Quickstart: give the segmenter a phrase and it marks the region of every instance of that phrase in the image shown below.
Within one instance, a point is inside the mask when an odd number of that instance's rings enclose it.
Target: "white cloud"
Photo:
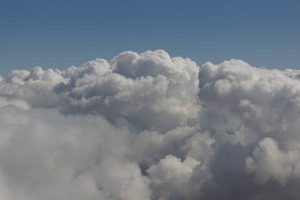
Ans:
[[[129,51],[119,54],[110,61],[98,59],[88,62],[79,67],[73,66],[65,70],[35,68],[31,71],[13,70],[7,78],[0,77],[0,196],[8,200],[79,199],[171,199],[244,199],[248,200],[263,199],[299,199],[299,194],[294,190],[300,186],[300,117],[300,72],[296,70],[272,70],[256,68],[240,60],[229,60],[217,65],[209,62],[200,67],[192,60],[179,57],[172,58],[163,50],[145,52],[140,54]]]
[[[259,143],[259,147],[256,147],[254,151],[254,159],[250,157],[246,159],[246,167],[249,172],[256,172],[256,178],[259,182],[264,183],[268,181],[269,177],[272,177],[277,180],[282,184],[286,184],[286,179],[290,176],[293,168],[289,165],[289,161],[287,160],[289,157],[278,149],[278,145],[276,141],[270,138],[265,138]]]
[[[11,194],[15,199],[15,195],[22,196],[29,199],[97,199],[101,195],[107,199],[149,199],[150,192],[148,188],[147,178],[142,176],[139,168],[137,164],[125,159],[130,151],[129,146],[131,138],[130,133],[125,127],[113,127],[101,117],[91,116],[64,116],[56,111],[43,109],[25,110],[14,107],[2,107],[0,117],[1,133],[0,156],[2,173],[5,181],[1,184],[7,184],[6,188],[12,187],[15,194]]]
[[[141,54],[130,52],[124,52],[117,56],[109,63],[105,60],[99,59],[85,63],[81,68],[71,67],[64,71],[49,69],[44,71],[39,67],[34,68],[32,72],[28,72],[23,70],[12,72],[6,83],[4,83],[0,90],[0,94],[8,98],[18,98],[26,100],[32,107],[56,107],[66,114],[86,113],[100,114],[114,123],[117,119],[124,118],[135,127],[141,129],[149,128],[163,130],[171,129],[185,123],[197,115],[198,69],[196,63],[188,59],[178,58],[171,58],[165,51],[159,50],[154,52],[149,51]]]
[[[147,171],[151,180],[152,187],[156,190],[158,196],[155,198],[162,199],[168,199],[175,196],[179,196],[185,199],[189,198],[193,185],[189,184],[192,175],[194,170],[197,166],[201,164],[200,162],[189,157],[186,158],[183,162],[178,158],[172,155],[167,155],[166,157],[160,160],[158,164],[150,167]]]

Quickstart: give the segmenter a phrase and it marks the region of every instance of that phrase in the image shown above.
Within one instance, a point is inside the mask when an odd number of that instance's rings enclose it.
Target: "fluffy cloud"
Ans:
[[[298,145],[300,140],[299,133],[300,83],[298,78],[299,70],[288,70],[284,71],[255,68],[240,60],[230,60],[217,65],[210,63],[204,64],[199,73],[199,98],[201,99],[202,109],[199,119],[202,128],[210,131],[211,137],[215,138],[211,167],[213,179],[213,183],[222,193],[230,198],[254,199],[258,198],[267,199],[280,199],[281,195],[277,196],[269,194],[270,188],[275,188],[283,194],[297,200],[298,196],[289,191],[298,184],[299,149]],[[216,192],[210,188],[209,192]]]
[[[160,160],[158,164],[150,167],[147,171],[151,180],[154,190],[157,191],[158,195],[157,199],[165,199],[178,198],[180,197],[185,199],[189,198],[189,194],[190,195],[194,185],[189,184],[191,178],[193,174],[194,169],[200,164],[200,162],[189,157],[186,158],[183,162],[178,158],[172,155],[167,155],[166,157]]]
[[[109,63],[105,60],[99,59],[85,63],[81,68],[71,67],[64,71],[55,70],[49,69],[44,71],[39,67],[34,68],[32,72],[28,72],[23,70],[17,71],[13,71],[10,76],[0,89],[0,94],[8,98],[18,98],[26,100],[32,107],[56,107],[65,114],[99,114],[103,116],[111,122],[116,122],[116,120],[125,119],[136,128],[141,129],[169,130],[187,122],[197,116],[197,103],[198,81],[197,77],[198,69],[196,63],[188,59],[178,58],[172,58],[165,52],[160,50],[152,52],[148,51],[139,55],[133,52],[124,52],[117,56]]]
[[[132,138],[131,134],[126,127],[114,127],[101,117],[93,116],[65,116],[54,110],[37,109],[27,110],[13,106],[4,106],[0,108],[1,141],[0,150],[1,169],[3,182],[13,192],[11,199],[100,199],[144,199],[149,199],[150,192],[147,177],[142,176],[139,166],[127,158],[131,151],[129,148]]]
[[[291,175],[293,170],[296,170],[293,167],[293,162],[297,162],[299,158],[297,158],[297,152],[293,152],[285,153],[278,149],[278,145],[276,141],[270,138],[264,138],[255,149],[253,155],[254,159],[250,157],[246,159],[246,167],[249,172],[255,172],[257,181],[261,183],[265,183],[271,178],[278,180],[281,184],[285,185],[287,180]]]
[[[189,59],[178,57],[170,57],[164,50],[144,52],[140,54],[129,51],[119,54],[110,61],[98,59],[88,62],[79,67],[72,66],[65,70],[35,68],[31,71],[21,70],[13,70],[7,78],[0,77],[0,195],[7,200],[74,199],[129,199],[202,199],[206,200],[215,199],[299,199],[300,195],[297,189],[300,185],[300,78],[300,72],[296,70],[275,70],[256,68],[240,60],[229,60],[217,65],[209,62],[200,67]]]

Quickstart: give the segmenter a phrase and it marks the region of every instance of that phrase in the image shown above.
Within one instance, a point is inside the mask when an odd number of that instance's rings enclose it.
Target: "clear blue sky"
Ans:
[[[141,52],[147,50],[164,49],[172,56],[178,56],[189,57],[194,60],[200,65],[208,60],[217,63],[227,59],[236,58],[242,59],[254,66],[262,66],[272,68],[300,68],[300,0],[179,0],[0,0],[0,74],[5,75],[12,69],[30,69],[35,66],[59,68],[63,69],[73,65],[79,66],[86,61],[99,57],[108,59],[125,50],[130,50]]]

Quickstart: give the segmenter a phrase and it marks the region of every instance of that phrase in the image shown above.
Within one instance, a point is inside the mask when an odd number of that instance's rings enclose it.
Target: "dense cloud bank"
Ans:
[[[83,200],[99,200],[122,199],[126,200],[155,199],[163,200],[196,199],[210,200],[217,199],[237,200],[299,199],[300,173],[300,70],[274,70],[255,68],[240,60],[232,60],[216,65],[209,62],[200,67],[193,61],[179,57],[171,58],[165,51],[159,50],[138,54],[130,51],[119,54],[109,62],[102,59],[91,60],[80,67],[73,66],[65,70],[35,68],[31,71],[19,70],[12,71],[9,77],[0,77],[0,196],[7,200]]]

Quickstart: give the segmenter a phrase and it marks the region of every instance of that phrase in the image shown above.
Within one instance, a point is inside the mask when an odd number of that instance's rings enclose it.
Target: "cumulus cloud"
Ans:
[[[297,189],[300,185],[300,117],[300,70],[275,70],[256,68],[240,60],[231,60],[218,64],[208,62],[200,66],[188,58],[172,57],[162,50],[139,53],[128,51],[115,56],[111,61],[100,59],[91,60],[79,67],[72,66],[65,70],[34,68],[30,71],[22,70],[13,70],[8,77],[0,77],[0,196],[8,200],[79,199],[126,199],[164,199],[168,200],[187,199],[244,199],[248,200],[267,199],[299,199],[300,195]]]
[[[121,119],[125,119],[135,127],[141,129],[169,130],[187,122],[197,116],[197,103],[198,81],[197,76],[198,68],[195,62],[188,59],[178,58],[172,58],[165,52],[160,50],[152,52],[148,51],[139,55],[133,52],[124,52],[112,59],[110,63],[102,59],[98,59],[86,63],[79,68],[71,67],[64,71],[54,70],[53,69],[43,70],[39,67],[34,68],[32,72],[28,72],[23,70],[17,71],[12,71],[11,75],[2,86],[0,94],[8,98],[18,98],[26,100],[34,107],[56,107],[65,114],[98,114],[102,115],[111,122]]]
[[[172,155],[167,155],[166,157],[160,160],[158,164],[151,166],[147,171],[151,180],[154,190],[157,191],[158,195],[157,199],[165,199],[178,198],[180,197],[186,199],[188,198],[194,185],[189,184],[191,178],[193,174],[194,169],[199,165],[200,165],[200,161],[195,160],[189,157],[186,158],[183,162],[178,158]]]
[[[299,101],[300,83],[297,75],[300,71],[294,70],[287,70],[283,71],[255,68],[240,60],[230,60],[217,65],[208,62],[201,67],[199,74],[199,95],[202,105],[202,111],[199,118],[202,129],[210,131],[211,137],[215,138],[214,149],[211,164],[211,171],[213,178],[213,184],[231,199],[237,198],[248,199],[280,199],[282,195],[276,196],[269,193],[270,188],[275,188],[285,195],[289,195],[291,199],[297,199],[299,195],[289,191],[298,184],[298,175],[299,133]],[[211,187],[208,192],[214,192]]]

